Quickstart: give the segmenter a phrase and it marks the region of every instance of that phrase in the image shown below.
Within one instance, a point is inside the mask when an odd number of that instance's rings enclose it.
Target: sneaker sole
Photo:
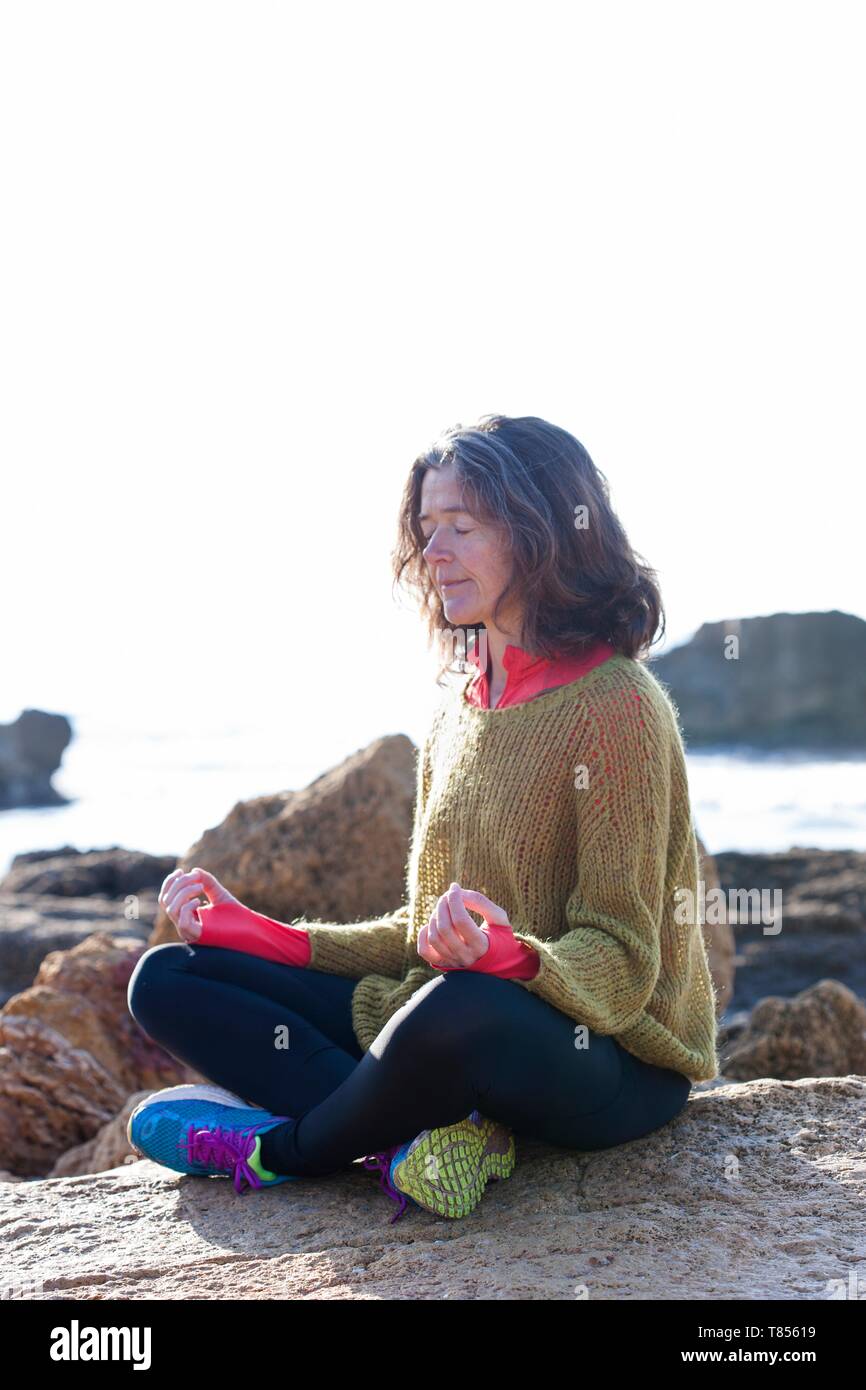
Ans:
[[[391,1181],[398,1190],[428,1211],[449,1219],[463,1218],[476,1207],[490,1179],[507,1179],[514,1170],[516,1159],[515,1141],[511,1129],[482,1116],[479,1124],[469,1118],[452,1125],[426,1131],[413,1140],[405,1154],[394,1163],[391,1170]]]

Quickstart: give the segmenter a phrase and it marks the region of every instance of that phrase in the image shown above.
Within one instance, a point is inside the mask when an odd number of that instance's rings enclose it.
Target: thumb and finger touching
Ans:
[[[462,958],[461,945],[473,951],[472,962],[488,949],[487,933],[470,915],[467,906],[483,917],[487,923],[503,920],[503,911],[486,896],[471,890],[466,890],[454,881],[446,894],[441,896],[428,923],[420,932],[418,942],[419,952],[435,966],[465,966],[468,962]],[[479,947],[483,944],[484,950],[479,952]]]

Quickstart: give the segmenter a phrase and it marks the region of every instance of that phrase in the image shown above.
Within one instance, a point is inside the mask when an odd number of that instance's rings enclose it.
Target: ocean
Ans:
[[[116,845],[158,854],[183,855],[207,828],[218,825],[239,800],[303,786],[357,750],[341,742],[339,732],[323,728],[320,737],[291,742],[284,719],[265,724],[234,722],[190,732],[185,728],[146,729],[96,716],[69,715],[76,733],[53,780],[57,790],[73,799],[66,806],[0,811],[0,877],[6,874],[16,852],[70,845],[80,849],[101,849]],[[687,753],[690,790],[697,829],[708,850],[781,851],[794,846],[866,850],[866,758],[819,759],[797,755],[754,755],[745,750],[705,751]]]

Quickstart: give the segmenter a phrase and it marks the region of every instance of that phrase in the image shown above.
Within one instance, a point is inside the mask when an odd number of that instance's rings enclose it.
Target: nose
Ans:
[[[422,552],[422,556],[427,564],[432,567],[442,559],[448,557],[451,553],[440,544],[437,530],[432,534]]]

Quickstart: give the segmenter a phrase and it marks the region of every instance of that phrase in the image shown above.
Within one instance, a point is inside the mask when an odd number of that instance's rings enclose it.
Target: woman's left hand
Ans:
[[[479,892],[464,889],[454,881],[446,894],[441,895],[427,924],[420,930],[417,944],[418,954],[436,968],[468,968],[489,951],[490,941],[489,934],[470,917],[467,907],[480,914],[488,925],[499,924],[510,926],[507,911]]]

